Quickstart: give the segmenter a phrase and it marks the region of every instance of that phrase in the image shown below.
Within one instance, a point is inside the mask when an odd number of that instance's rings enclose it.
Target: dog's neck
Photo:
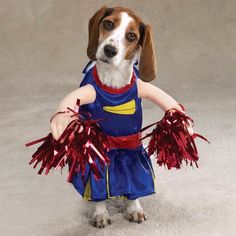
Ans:
[[[125,86],[131,82],[133,71],[133,61],[124,60],[119,66],[116,66],[112,64],[99,61],[96,62],[96,65],[98,76],[101,82],[107,86],[115,88],[121,88]]]

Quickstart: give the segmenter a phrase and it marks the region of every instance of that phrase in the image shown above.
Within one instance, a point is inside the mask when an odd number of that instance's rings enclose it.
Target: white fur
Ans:
[[[136,200],[128,200],[127,203],[126,214],[125,218],[130,221],[140,223],[146,220],[147,218],[146,214],[143,210],[138,199],[134,199]]]
[[[100,79],[102,83],[110,87],[116,88],[120,88],[130,83],[132,76],[133,67],[133,63],[131,63],[127,60],[125,60],[118,65],[120,66],[114,66],[114,65],[101,62],[97,61],[96,65],[99,79]]]
[[[92,203],[94,206],[94,214],[93,214],[94,216],[99,214],[103,214],[107,215],[108,213],[106,207],[106,201],[100,201],[98,202],[92,202]]]
[[[136,200],[127,200],[127,212],[130,213],[134,212],[135,211],[143,211],[143,210],[140,204],[139,199],[134,199]]]
[[[96,55],[97,60],[96,64],[99,78],[101,82],[108,86],[116,88],[120,88],[130,83],[132,77],[133,65],[135,58],[136,60],[136,54],[133,59],[129,60],[124,59],[126,52],[125,41],[125,37],[126,29],[129,23],[135,20],[125,12],[121,12],[121,18],[120,25],[115,29],[112,32],[104,41],[99,40],[99,44]],[[117,55],[111,58],[107,58],[104,54],[104,46],[108,44],[109,44],[117,48]],[[105,59],[109,61],[109,63],[105,63],[100,59]]]

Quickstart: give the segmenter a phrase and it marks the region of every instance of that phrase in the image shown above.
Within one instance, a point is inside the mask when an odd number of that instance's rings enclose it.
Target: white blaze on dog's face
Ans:
[[[140,35],[139,33],[138,22],[126,12],[114,12],[114,13],[104,18],[101,22],[99,26],[99,35],[98,46],[97,50],[96,55],[97,60],[105,63],[112,64],[116,66],[119,66],[121,62],[127,61],[131,61],[134,59],[139,48],[139,41]]]

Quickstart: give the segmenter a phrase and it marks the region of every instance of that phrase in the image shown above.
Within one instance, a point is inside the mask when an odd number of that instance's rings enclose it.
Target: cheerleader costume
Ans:
[[[108,138],[110,145],[110,149],[107,154],[110,161],[110,165],[100,170],[104,178],[97,180],[91,172],[88,164],[86,164],[85,179],[85,185],[80,172],[75,173],[71,183],[84,199],[91,201],[100,201],[112,198],[134,199],[155,193],[155,176],[150,158],[140,141],[141,136],[140,132],[142,125],[142,113],[141,98],[138,97],[137,82],[139,75],[138,71],[135,65],[133,67],[133,73],[131,83],[119,89],[109,87],[101,83],[98,76],[95,62],[89,62],[83,71],[84,77],[79,87],[89,84],[92,85],[96,92],[96,100],[92,103],[80,106],[80,112],[90,113],[92,119],[97,120],[101,128]]]

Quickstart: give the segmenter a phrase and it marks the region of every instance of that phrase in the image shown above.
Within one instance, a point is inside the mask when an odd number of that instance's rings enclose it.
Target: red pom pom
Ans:
[[[161,121],[148,126],[142,129],[142,131],[150,127],[156,123],[156,126],[151,133],[147,134],[144,138],[151,137],[147,149],[148,155],[156,154],[157,164],[162,165],[166,165],[169,170],[173,167],[179,169],[184,159],[187,165],[189,161],[191,166],[194,161],[197,167],[197,162],[199,158],[197,148],[194,140],[197,136],[208,142],[209,141],[200,135],[195,133],[192,135],[189,133],[188,128],[194,122],[191,118],[185,115],[185,113],[180,111],[176,109],[171,109],[166,111],[164,116]]]
[[[106,155],[106,153],[109,149],[107,138],[105,134],[104,134],[96,121],[91,119],[85,119],[80,115],[73,111],[77,118],[70,123],[64,131],[58,140],[54,139],[51,133],[50,133],[45,137],[27,144],[25,146],[30,146],[40,142],[45,141],[43,143],[33,155],[33,157],[29,164],[35,163],[34,168],[41,162],[41,167],[38,174],[42,173],[44,169],[46,169],[45,174],[47,175],[52,168],[63,168],[67,163],[69,167],[69,172],[67,181],[71,183],[75,172],[81,171],[83,180],[84,182],[84,176],[86,168],[87,163],[90,167],[90,168],[96,179],[103,177],[96,162],[94,161],[98,160],[98,163],[102,169],[108,164],[110,163],[110,159]],[[67,109],[71,110],[70,108]]]

